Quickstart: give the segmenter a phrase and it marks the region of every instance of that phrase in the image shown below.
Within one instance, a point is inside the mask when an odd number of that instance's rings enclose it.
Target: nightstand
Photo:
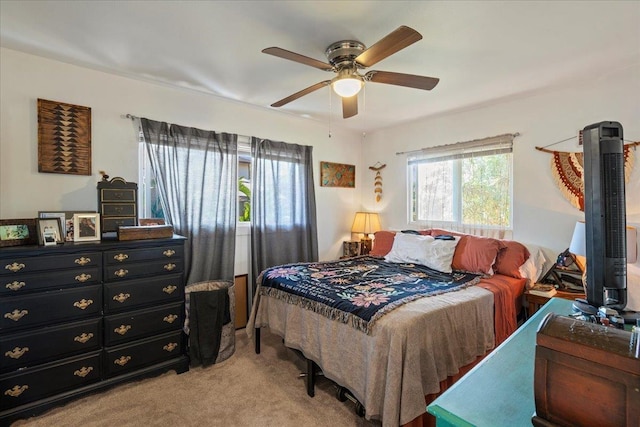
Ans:
[[[531,294],[527,291],[525,291],[525,297],[528,305],[527,316],[530,317],[543,305],[549,301],[552,297],[543,296]],[[570,292],[559,290],[553,297],[558,298],[569,300],[574,300],[578,298],[585,298],[585,294],[580,292]]]

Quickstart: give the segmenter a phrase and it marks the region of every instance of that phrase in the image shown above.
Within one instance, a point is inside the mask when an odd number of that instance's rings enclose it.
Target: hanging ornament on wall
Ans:
[[[551,171],[554,181],[564,197],[575,207],[581,211],[584,211],[584,188],[583,167],[584,161],[582,152],[567,152],[550,150],[545,147],[535,147],[537,150],[552,154],[551,165]],[[634,164],[634,154],[631,148],[640,145],[640,141],[624,145],[625,181],[628,184]]]
[[[376,172],[374,179],[374,191],[376,202],[380,202],[382,195],[382,177],[380,171],[386,167],[386,164],[381,164],[378,162],[374,165],[368,168]]]

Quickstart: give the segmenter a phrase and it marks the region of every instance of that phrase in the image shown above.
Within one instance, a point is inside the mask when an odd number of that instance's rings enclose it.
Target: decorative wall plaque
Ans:
[[[344,187],[355,188],[355,165],[344,164],[325,162],[320,162],[321,182],[321,186],[330,187]]]
[[[38,172],[84,175],[91,175],[91,109],[87,107],[42,99],[38,99]]]

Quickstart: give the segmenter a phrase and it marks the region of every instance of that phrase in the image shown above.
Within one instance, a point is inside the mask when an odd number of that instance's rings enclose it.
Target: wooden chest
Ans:
[[[539,326],[536,341],[534,387],[536,412],[531,420],[534,426],[640,426],[640,359],[636,358],[630,348],[631,332],[617,329],[553,314],[548,314]]]

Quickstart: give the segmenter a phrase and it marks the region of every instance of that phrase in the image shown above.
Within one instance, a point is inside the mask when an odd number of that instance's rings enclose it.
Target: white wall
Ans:
[[[97,206],[96,185],[100,178],[97,171],[104,170],[112,177],[117,176],[136,182],[138,178],[137,132],[130,120],[122,118],[127,113],[156,120],[207,129],[313,146],[317,206],[319,249],[320,259],[332,259],[341,254],[342,240],[350,238],[349,231],[354,212],[360,209],[360,181],[355,189],[328,188],[319,186],[319,161],[328,161],[355,164],[357,171],[361,170],[361,138],[359,134],[333,128],[329,139],[329,125],[263,108],[259,108],[193,91],[178,89],[101,72],[0,48],[0,218],[34,218],[39,210],[95,210]],[[92,176],[41,173],[37,172],[37,112],[36,103],[39,98],[86,106],[92,108]]]
[[[544,247],[548,258],[553,258],[569,246],[576,219],[584,219],[584,214],[572,206],[565,200],[553,181],[550,168],[551,155],[534,149],[577,135],[577,131],[590,124],[606,120],[618,121],[623,125],[625,140],[640,141],[640,59],[632,67],[611,71],[608,75],[595,79],[577,81],[529,97],[501,102],[464,112],[454,113],[410,123],[368,134],[364,143],[363,162],[366,167],[379,161],[388,165],[383,171],[383,200],[377,205],[373,195],[373,171],[364,180],[362,200],[365,208],[380,211],[384,228],[409,228],[407,217],[407,191],[405,165],[405,156],[394,153],[436,145],[447,144],[519,131],[521,135],[514,140],[514,174],[513,239],[528,243],[534,243]],[[626,188],[628,223],[640,228],[640,157],[636,153],[636,165]],[[629,288],[633,290],[634,308],[640,309],[640,261],[629,268]],[[575,139],[549,148],[562,151],[582,151]]]

